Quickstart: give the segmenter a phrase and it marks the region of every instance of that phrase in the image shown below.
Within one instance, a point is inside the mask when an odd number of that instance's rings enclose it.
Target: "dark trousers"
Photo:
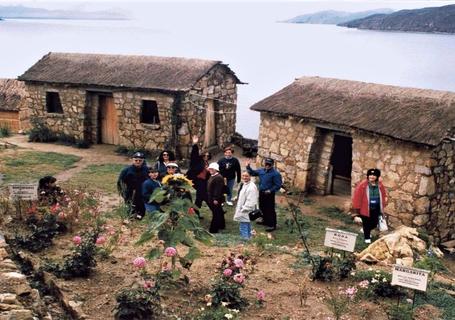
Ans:
[[[218,203],[216,206],[212,203],[208,205],[212,212],[212,219],[209,230],[210,233],[216,233],[220,230],[225,228],[225,223],[224,212],[222,208],[221,203]]]
[[[201,208],[204,201],[208,204],[208,199],[207,184],[207,180],[196,178],[194,180],[194,186],[196,190],[196,194],[195,205],[199,208]]]
[[[378,227],[379,216],[380,214],[380,209],[378,208],[370,208],[370,216],[368,217],[364,216],[360,216],[362,220],[363,229],[364,233],[364,239],[371,239],[371,230],[372,230]]]
[[[259,196],[259,209],[262,211],[263,215],[263,224],[271,228],[276,228],[277,220],[277,218],[275,208],[275,194],[273,193],[266,193],[262,191],[260,191]]]
[[[134,191],[132,195],[129,199],[125,199],[125,203],[127,203],[130,207],[130,214],[135,216],[138,215],[142,217],[145,215],[145,210],[144,201],[140,192],[138,192]]]

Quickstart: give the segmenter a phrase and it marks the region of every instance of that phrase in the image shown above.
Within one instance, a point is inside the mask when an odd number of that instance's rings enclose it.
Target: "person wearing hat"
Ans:
[[[175,156],[173,152],[169,150],[163,150],[160,154],[158,160],[155,165],[155,169],[159,172],[159,178],[158,176],[159,181],[161,181],[163,177],[167,175],[167,164],[176,162],[175,161]]]
[[[224,201],[224,193],[223,193],[225,186],[224,179],[219,172],[220,170],[218,163],[214,162],[208,166],[208,170],[210,173],[210,177],[207,184],[208,200],[208,205],[212,212],[212,219],[209,230],[210,233],[218,233],[220,230],[225,228],[225,223],[224,212],[222,208],[222,205]]]
[[[384,208],[387,203],[387,197],[385,187],[379,179],[381,172],[379,169],[374,168],[368,170],[366,175],[367,177],[364,181],[360,182],[355,189],[352,202],[352,207],[357,214],[359,214],[362,221],[365,243],[371,243],[371,230],[375,229],[378,225],[379,220],[379,216],[384,214]]]
[[[224,158],[219,159],[218,163],[220,170],[220,174],[224,177],[226,181],[227,191],[227,196],[226,205],[233,206],[232,198],[235,182],[240,183],[241,179],[241,167],[239,162],[237,158],[233,157],[234,148],[230,147],[226,147],[224,150]]]
[[[273,167],[274,163],[274,160],[270,158],[265,158],[264,163],[264,168],[253,170],[250,166],[250,160],[247,161],[246,166],[248,173],[253,176],[259,176],[259,208],[263,214],[263,223],[257,222],[268,227],[265,231],[270,232],[276,230],[277,218],[275,208],[275,193],[279,191],[282,185],[282,178],[280,173]]]
[[[124,168],[121,172],[118,178],[117,185],[118,190],[128,206],[130,206],[130,213],[138,219],[142,219],[145,213],[145,209],[142,194],[142,185],[144,181],[148,179],[148,168],[144,163],[145,155],[141,152],[135,152],[132,157],[132,164]]]

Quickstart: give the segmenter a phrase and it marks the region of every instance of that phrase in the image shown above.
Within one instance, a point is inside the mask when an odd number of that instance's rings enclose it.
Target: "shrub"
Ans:
[[[31,128],[29,132],[29,141],[32,142],[54,142],[58,139],[57,138],[56,134],[50,130],[50,129],[45,123],[42,119],[37,118],[33,118],[30,120],[31,124]]]
[[[118,320],[129,320],[152,319],[158,319],[161,314],[160,295],[157,287],[144,287],[140,288],[126,288],[117,293],[116,297],[117,305],[114,312],[114,318]]]
[[[0,126],[0,138],[3,137],[9,137],[11,135],[11,131],[9,126],[3,124],[1,125]]]
[[[389,308],[386,313],[389,320],[413,320],[413,310],[411,305],[407,304],[391,304]]]
[[[368,280],[368,286],[361,291],[365,296],[370,297],[378,296],[381,297],[398,297],[404,294],[402,289],[398,286],[391,286],[392,274],[379,270],[374,271],[360,271],[356,273],[355,278],[361,281]]]
[[[341,293],[335,294],[330,290],[329,291],[329,296],[324,299],[324,301],[327,306],[334,316],[336,320],[338,320],[348,311],[349,299],[347,296]]]
[[[228,309],[227,307],[220,305],[219,307],[213,308],[201,308],[199,312],[195,317],[194,319],[197,320],[229,320],[227,319],[234,320],[239,319],[238,314],[239,310],[235,309]]]
[[[94,231],[86,232],[82,237],[82,241],[73,248],[73,253],[65,258],[63,264],[60,264],[52,262],[48,262],[44,265],[43,269],[54,274],[58,277],[66,279],[81,277],[88,277],[93,269],[96,265],[95,257],[97,252],[96,242],[98,237],[99,231],[95,229]]]
[[[318,280],[326,282],[336,280],[342,280],[348,277],[352,270],[356,268],[355,263],[355,256],[351,254],[342,255],[338,254],[334,254],[330,256],[326,256],[314,255],[310,256],[305,252],[303,256],[304,261],[308,263],[312,261],[311,280]]]
[[[38,252],[52,245],[52,241],[55,236],[66,229],[65,225],[57,221],[57,216],[46,212],[42,218],[34,214],[26,219],[26,223],[29,229],[33,231],[28,235],[16,235],[14,239],[13,238],[13,243],[19,247],[27,250],[33,252]],[[28,210],[37,210],[34,206]]]

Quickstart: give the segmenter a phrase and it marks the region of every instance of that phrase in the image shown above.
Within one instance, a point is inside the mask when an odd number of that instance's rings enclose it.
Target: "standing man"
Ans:
[[[371,242],[371,230],[377,228],[380,215],[384,214],[384,208],[387,203],[387,197],[385,187],[379,179],[381,172],[379,169],[373,168],[368,170],[366,175],[367,177],[364,181],[360,182],[355,189],[352,203],[352,207],[357,214],[359,214],[362,221],[365,243],[370,244]]]
[[[268,227],[265,231],[270,232],[276,230],[277,218],[275,208],[275,193],[282,187],[282,178],[280,173],[273,167],[274,163],[274,160],[270,158],[265,158],[265,167],[254,171],[250,166],[250,160],[247,160],[247,171],[253,176],[259,176],[259,208],[263,214],[263,224]]]
[[[144,162],[145,155],[140,152],[135,152],[132,157],[132,164],[121,171],[117,183],[117,187],[120,194],[130,208],[130,213],[138,219],[141,220],[145,213],[145,209],[142,194],[142,185],[145,180],[148,179],[148,169]]]
[[[240,183],[241,177],[241,169],[240,164],[237,158],[233,157],[233,149],[230,147],[226,147],[224,150],[224,157],[219,160],[218,163],[220,170],[220,174],[226,179],[227,191],[227,199],[226,204],[233,207],[232,198],[233,189],[236,179],[238,184]]]
[[[218,231],[225,228],[225,223],[224,212],[222,208],[222,204],[224,201],[224,196],[223,192],[224,186],[224,179],[219,172],[219,165],[213,161],[208,167],[211,176],[208,181],[207,187],[208,195],[208,205],[212,212],[212,219],[209,230],[210,233],[218,233]]]

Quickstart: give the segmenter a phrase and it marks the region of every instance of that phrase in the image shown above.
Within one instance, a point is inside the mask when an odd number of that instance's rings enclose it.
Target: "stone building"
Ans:
[[[350,194],[357,183],[364,178],[367,169],[375,167],[382,170],[383,183],[388,190],[389,200],[386,210],[393,225],[402,223],[409,226],[425,227],[437,241],[455,239],[455,93],[431,90],[415,89],[316,77],[303,77],[274,94],[254,104],[251,109],[261,112],[261,121],[259,141],[259,160],[265,156],[274,158],[288,185],[302,190],[323,194]]]
[[[25,100],[25,87],[23,82],[12,79],[0,79],[0,128],[7,128],[12,132],[16,133],[20,131],[28,128],[28,111],[24,102]]]
[[[18,78],[26,83],[27,103],[31,113],[31,119],[40,119],[52,130],[91,143],[102,143],[129,146],[137,149],[158,150],[165,148],[170,148],[182,156],[187,155],[191,141],[191,135],[198,134],[205,146],[212,148],[221,147],[228,143],[235,131],[237,92],[236,85],[241,83],[232,70],[220,61],[166,57],[65,53],[48,53],[22,75]]]

